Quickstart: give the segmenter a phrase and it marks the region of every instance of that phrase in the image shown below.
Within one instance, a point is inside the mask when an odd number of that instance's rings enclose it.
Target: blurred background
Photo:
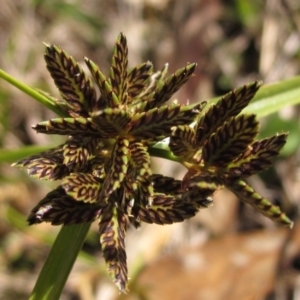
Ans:
[[[170,73],[190,62],[198,63],[196,74],[175,96],[181,102],[197,102],[221,95],[238,86],[259,79],[267,83],[283,80],[299,74],[300,66],[300,2],[296,0],[185,0],[117,0],[113,1],[97,0],[14,0],[2,0],[0,12],[0,67],[26,84],[45,90],[56,97],[58,93],[45,67],[43,42],[57,44],[82,64],[84,55],[99,64],[103,71],[108,70],[113,44],[120,30],[127,36],[129,48],[129,64],[133,66],[147,60],[152,61],[158,70],[168,61]],[[272,168],[258,176],[253,176],[249,181],[257,191],[274,203],[281,206],[296,223],[292,231],[278,226],[239,201],[233,194],[225,190],[216,193],[213,207],[202,211],[194,218],[184,223],[167,226],[145,225],[138,231],[130,227],[126,241],[130,281],[130,294],[121,296],[107,275],[101,253],[97,231],[97,223],[93,224],[82,251],[71,273],[61,299],[65,300],[114,299],[172,300],[264,299],[273,300],[300,299],[300,228],[297,221],[300,191],[300,153],[299,106],[290,107],[261,120],[261,138],[283,131],[290,131],[289,143]],[[1,163],[0,171],[0,299],[27,299],[59,229],[46,224],[29,227],[26,222],[30,209],[57,184],[30,179],[25,172],[12,168],[6,163]],[[64,139],[56,136],[37,135],[31,128],[33,124],[54,117],[53,113],[4,81],[0,79],[0,145],[2,149],[18,149],[25,145],[57,145]],[[153,170],[181,179],[185,170],[174,163],[153,159]]]

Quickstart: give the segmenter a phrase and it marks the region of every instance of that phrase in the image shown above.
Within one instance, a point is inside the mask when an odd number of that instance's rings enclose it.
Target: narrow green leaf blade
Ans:
[[[242,112],[253,113],[257,115],[257,117],[261,118],[271,114],[279,111],[283,108],[290,105],[295,105],[300,103],[300,76],[295,77],[279,82],[263,86],[257,93],[250,103]]]
[[[43,94],[20,81],[14,77],[5,72],[4,70],[0,69],[0,77],[23,92],[42,104],[43,105],[59,115],[63,117],[67,117],[69,115],[58,105],[53,100],[53,99],[47,97]]]
[[[91,223],[86,223],[69,226],[63,226],[60,231],[43,266],[29,300],[40,300],[59,299],[67,279],[89,230]]]

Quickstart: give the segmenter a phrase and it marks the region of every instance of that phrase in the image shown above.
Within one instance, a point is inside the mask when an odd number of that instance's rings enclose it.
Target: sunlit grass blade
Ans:
[[[14,77],[5,72],[4,70],[0,69],[0,78],[4,79],[5,80],[9,83],[14,86],[45,106],[59,115],[63,117],[63,116],[67,116],[65,112],[58,106],[54,103],[51,97],[48,98],[44,93],[40,93],[38,90],[34,89],[20,81]]]
[[[249,105],[243,110],[243,113],[249,113],[256,114],[258,119],[269,115],[273,113],[277,112],[283,108],[290,105],[295,105],[300,103],[300,76],[295,76],[295,77],[278,82],[273,83],[269,84],[263,84],[251,101]],[[209,105],[217,103],[222,97],[215,97],[207,101]]]
[[[247,107],[242,111],[244,112],[256,114],[258,118],[264,117],[273,113],[277,112],[283,108],[289,105],[295,105],[300,103],[300,76],[297,76],[290,79],[275,83],[264,86],[260,89],[256,95]]]
[[[18,149],[0,149],[0,163],[12,163],[17,161],[28,156],[45,151],[51,148],[51,146],[24,146]]]

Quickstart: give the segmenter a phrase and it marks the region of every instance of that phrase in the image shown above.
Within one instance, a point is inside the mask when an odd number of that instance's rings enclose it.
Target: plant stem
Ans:
[[[0,149],[0,163],[11,163],[16,162],[16,161],[26,157],[40,152],[45,151],[51,148],[50,146],[36,146],[32,145],[34,146],[22,146],[21,148],[17,149]]]
[[[5,80],[17,88],[33,98],[48,108],[56,113],[61,116],[66,116],[66,115],[62,109],[58,106],[52,100],[48,98],[44,95],[36,90],[18,80],[14,77],[5,72],[4,70],[0,69],[0,78],[4,79]]]
[[[60,231],[44,264],[40,273],[37,281],[29,299],[32,300],[55,300],[59,299],[68,277],[87,234],[90,227],[91,223],[85,223],[68,226],[63,226]]]

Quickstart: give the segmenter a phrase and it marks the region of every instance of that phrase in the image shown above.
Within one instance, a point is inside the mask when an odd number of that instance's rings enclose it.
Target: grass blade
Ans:
[[[286,106],[291,105],[295,105],[300,103],[300,76],[297,76],[290,79],[280,82],[263,86],[258,92],[247,107],[242,112],[256,114],[258,118],[264,117],[273,113],[277,112]]]
[[[51,99],[47,97],[43,94],[34,89],[18,80],[14,77],[5,72],[4,70],[0,69],[0,78],[4,79],[5,80],[9,83],[25,93],[33,98],[40,103],[56,113],[61,116],[67,116],[61,108],[54,103]]]
[[[90,227],[90,223],[85,223],[69,226],[63,226],[60,231],[44,264],[32,293],[29,299],[32,300],[55,299],[59,299],[62,291],[65,285],[66,281],[73,266]]]

